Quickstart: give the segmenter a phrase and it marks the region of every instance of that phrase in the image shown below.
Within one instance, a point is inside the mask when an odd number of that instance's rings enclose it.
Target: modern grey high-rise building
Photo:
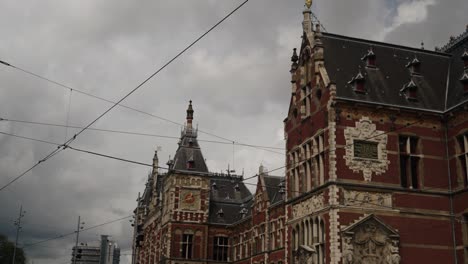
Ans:
[[[119,264],[120,260],[120,249],[115,241],[110,241],[107,235],[101,235],[101,240],[99,245],[91,246],[85,245],[81,245],[77,247],[73,247],[72,256],[72,264]],[[75,250],[77,250],[76,255],[76,262],[74,261],[75,255]]]

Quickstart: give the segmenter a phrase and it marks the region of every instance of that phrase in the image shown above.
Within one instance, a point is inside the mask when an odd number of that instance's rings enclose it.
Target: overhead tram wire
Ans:
[[[47,239],[27,244],[24,245],[23,248],[31,247],[36,245],[44,243],[50,241],[58,239],[60,239],[76,234],[76,231],[72,231],[74,232],[71,232],[56,236],[52,238]],[[130,216],[121,217],[117,219],[112,220],[99,224],[86,228],[83,229],[79,232],[82,232],[94,229],[100,227],[117,222],[127,219],[132,217],[134,215],[128,215]]]
[[[151,137],[155,137],[180,140],[180,138],[175,136],[170,136],[154,134],[137,132],[126,131],[118,130],[107,129],[93,128],[88,128],[88,130],[95,131],[113,133],[130,135]],[[71,128],[78,129],[84,128],[80,126],[75,126],[58,124],[42,122],[30,121],[13,119],[3,118],[0,117],[0,122],[2,121],[7,122],[28,124],[35,125],[39,125],[57,127]],[[268,146],[257,145],[251,144],[246,144],[235,142],[235,145],[248,147],[255,148],[267,149],[278,150],[284,150],[284,148]],[[231,142],[227,142],[210,140],[198,139],[199,142],[215,143],[216,144],[230,145],[234,144]],[[272,152],[280,154],[284,156],[284,153],[276,152]]]
[[[118,105],[130,96],[150,80],[160,72],[163,70],[187,51],[217,27],[248,2],[250,0],[246,0],[243,2],[232,11],[225,16],[219,21],[204,33],[192,42],[185,48],[179,52],[171,59],[128,93],[100,115],[77,133],[63,144],[55,149],[44,158],[39,161],[28,169],[0,188],[0,192],[7,187],[12,184],[42,163],[45,162],[68,147],[75,139],[85,131],[108,113]],[[12,65],[3,61],[0,61],[1,64],[8,66],[13,67]]]
[[[70,149],[82,152],[99,156],[113,159],[132,163],[140,165],[149,166],[153,166],[142,162],[128,160],[112,156],[95,152],[83,150],[75,148],[69,147]],[[365,139],[367,140],[383,135],[403,129],[404,129],[421,122],[419,119],[418,121],[411,123],[399,128],[395,129],[391,131],[384,132],[367,138]],[[0,134],[2,134],[20,138],[46,143],[50,144],[59,145],[59,144],[53,142],[42,140],[26,137],[20,136],[13,134],[2,132],[0,130]],[[272,172],[283,169],[288,166],[286,165],[270,170],[266,172],[268,174]],[[258,174],[255,175],[245,178],[241,181],[244,181],[258,177]],[[344,146],[344,148],[354,145],[354,143],[351,143]],[[333,149],[328,149],[323,153],[329,153]],[[308,159],[304,159],[292,164],[300,163]],[[157,167],[163,169],[167,169],[169,168]],[[251,184],[247,183],[243,182],[246,184]],[[294,192],[299,192],[298,190]],[[338,148],[334,149],[335,150]],[[275,187],[278,188],[280,187]]]
[[[126,159],[110,155],[82,149],[69,146],[67,148],[75,151],[89,154],[102,157],[116,160],[135,164],[149,167],[153,167],[153,165],[147,163]],[[61,144],[50,141],[32,138],[4,132],[0,130],[0,134],[14,137],[29,140],[48,144],[57,146],[61,146]],[[167,170],[168,168],[157,166],[157,168],[161,169],[165,169]]]
[[[0,60],[0,64],[13,68],[27,74],[56,85],[60,87],[65,88],[90,97],[112,104],[116,104],[121,107],[143,114],[174,124],[179,126],[183,126],[183,124],[174,121],[163,117],[152,114],[136,108],[124,105],[119,102],[117,102],[95,95],[91,93],[76,89],[64,84],[46,77],[42,76],[38,74],[13,64]],[[230,144],[235,143],[236,145],[240,145],[259,149],[270,152],[275,153],[267,148],[263,149],[263,147],[254,145],[241,143],[241,142],[224,137],[202,130],[197,130],[201,133],[220,139],[224,140]],[[212,30],[220,24],[244,5],[250,0],[247,0],[242,3],[235,9],[216,24],[211,28],[203,35],[184,50],[177,56],[179,56],[187,50],[202,38],[208,34]],[[168,62],[169,64],[177,58],[175,58]],[[168,65],[162,66],[164,67]]]
[[[70,149],[95,155],[122,161],[132,163],[139,165],[150,166],[152,167],[152,165],[141,162],[133,161],[120,158],[95,152],[77,149],[77,148],[68,147]],[[385,132],[366,138],[368,140],[383,135],[403,129],[404,129],[421,122],[421,120],[417,120],[419,121],[414,122],[393,130]],[[57,143],[25,137],[12,134],[3,132],[0,132],[2,134],[20,138],[27,139],[44,143],[58,145]],[[264,173],[270,174],[269,173],[283,169],[287,167],[287,165],[283,165],[283,166],[270,170]],[[252,179],[257,177],[260,175],[256,174],[241,180],[246,184],[251,184],[249,183],[245,183],[246,180]],[[304,159],[292,164],[298,164],[308,159]],[[351,143],[344,146],[344,148],[354,145],[354,143]],[[323,153],[329,153],[333,149],[328,149]],[[157,167],[163,169],[169,169],[167,168]],[[281,188],[277,186],[273,188]],[[297,192],[302,193],[299,191],[292,191]],[[332,151],[334,151],[338,148],[336,148]]]

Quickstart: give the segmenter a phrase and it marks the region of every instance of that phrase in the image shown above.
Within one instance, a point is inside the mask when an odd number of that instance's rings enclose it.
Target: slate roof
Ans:
[[[280,192],[281,186],[281,184],[284,184],[284,177],[275,176],[271,176],[265,175],[264,178],[265,185],[267,194],[270,201],[271,206],[272,205],[284,200],[283,196]]]
[[[197,140],[197,131],[186,127],[182,133],[181,138],[179,142],[179,146],[174,157],[173,163],[170,168],[179,171],[186,171],[197,172],[208,173],[208,169],[204,158]],[[188,162],[193,160],[193,167],[188,169]]]
[[[242,219],[240,212],[242,206],[247,209],[247,217],[250,213],[250,207],[253,200],[253,196],[243,182],[242,177],[238,176],[217,175],[215,174],[210,177],[211,191],[210,196],[209,223],[231,224]],[[221,218],[218,213],[221,209],[224,214]]]
[[[337,88],[337,97],[349,100],[369,102],[387,105],[431,111],[443,112],[456,105],[468,101],[468,96],[463,96],[463,87],[459,80],[463,74],[463,62],[461,58],[463,51],[463,45],[459,45],[448,53],[438,52],[412,48],[326,33],[322,33],[322,41],[324,48],[324,64],[331,81],[335,83]],[[399,91],[412,80],[418,87],[416,101],[409,100]],[[351,81],[360,71],[364,74],[366,93],[356,93],[353,89]],[[370,47],[376,57],[376,67],[366,67],[365,61],[360,60],[369,52]],[[412,75],[405,66],[416,58],[420,61],[420,74]],[[468,33],[461,42],[468,43]]]

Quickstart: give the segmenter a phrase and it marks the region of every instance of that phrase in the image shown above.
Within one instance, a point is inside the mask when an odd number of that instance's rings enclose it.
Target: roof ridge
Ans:
[[[451,57],[451,54],[448,54],[444,52],[439,51],[435,51],[424,49],[407,46],[391,43],[384,42],[361,38],[359,38],[348,36],[331,33],[325,32],[321,34],[325,37],[338,38],[346,39],[351,41],[367,43],[371,43],[377,45],[388,47],[392,47],[401,49],[405,50],[409,50],[422,53],[428,54],[437,55],[445,57]]]

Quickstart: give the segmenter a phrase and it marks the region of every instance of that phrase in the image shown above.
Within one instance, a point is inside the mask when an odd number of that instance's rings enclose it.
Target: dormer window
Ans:
[[[194,169],[195,167],[195,163],[193,157],[191,158],[187,161],[187,169]]]
[[[282,195],[284,195],[286,192],[284,182],[282,182],[277,186],[279,187],[279,191],[278,192]]]
[[[193,147],[193,140],[194,139],[190,138],[188,144],[189,142],[189,147]]]
[[[242,208],[239,213],[240,213],[241,217],[244,218],[245,217],[247,213],[247,209],[246,208]]]
[[[462,55],[461,59],[462,59],[464,63],[464,67],[467,68],[468,68],[468,50],[466,49],[465,49],[463,54]]]
[[[238,192],[240,191],[240,187],[239,184],[236,184],[234,187],[235,191]]]
[[[213,182],[211,186],[212,190],[217,190],[217,186],[216,182]]]
[[[419,61],[417,57],[416,56],[413,60],[408,63],[405,67],[409,69],[411,74],[413,75],[417,75],[421,74],[420,69],[421,62]]]
[[[218,209],[217,215],[219,218],[223,218],[224,217],[224,213],[222,209],[220,209],[219,211]]]
[[[371,68],[375,68],[376,66],[376,56],[374,52],[372,47],[370,47],[368,51],[361,59],[361,60],[366,62],[366,66]]]
[[[359,73],[354,77],[347,83],[353,86],[354,92],[362,94],[364,94],[366,93],[365,84],[365,79],[363,75],[359,69]]]
[[[468,95],[468,73],[466,69],[461,79],[460,78],[460,82],[463,84],[464,94],[467,95]]]
[[[417,93],[418,87],[412,79],[407,85],[406,83],[400,91],[401,94],[405,96],[407,100],[412,101],[417,101]]]

